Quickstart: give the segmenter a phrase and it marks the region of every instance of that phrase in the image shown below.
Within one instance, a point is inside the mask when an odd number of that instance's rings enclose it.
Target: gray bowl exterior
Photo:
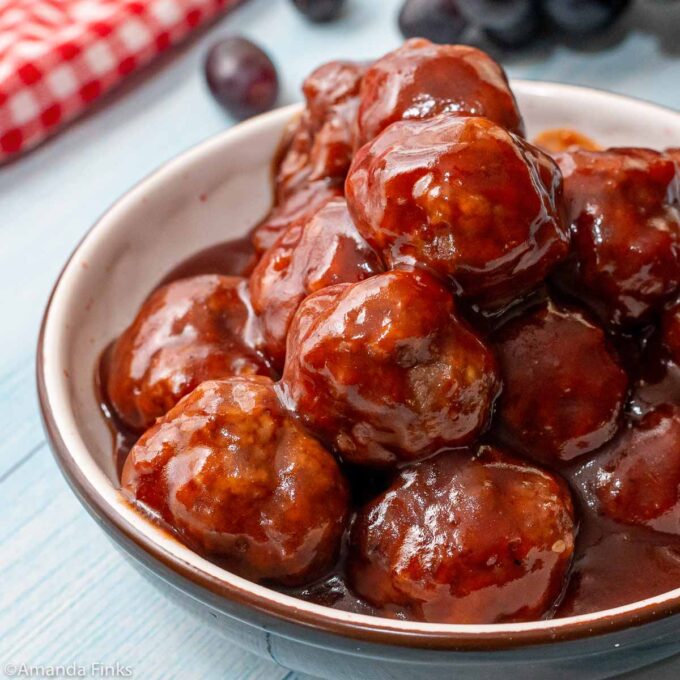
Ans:
[[[431,650],[415,647],[402,647],[362,642],[286,622],[207,594],[189,582],[182,582],[173,571],[155,564],[146,564],[144,552],[120,545],[124,554],[133,556],[132,563],[145,578],[164,591],[166,595],[232,642],[263,658],[267,658],[286,668],[329,680],[433,680],[437,679],[488,680],[506,677],[529,680],[601,680],[645,667],[680,653],[680,619],[676,616],[627,630],[585,639],[498,651],[479,652]]]

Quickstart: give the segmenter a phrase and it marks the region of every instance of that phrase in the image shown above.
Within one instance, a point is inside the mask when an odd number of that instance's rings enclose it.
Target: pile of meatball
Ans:
[[[274,209],[251,234],[259,259],[249,278],[210,274],[178,280],[155,290],[113,347],[105,393],[119,420],[140,436],[123,465],[122,489],[128,497],[171,529],[190,547],[247,579],[281,587],[310,585],[340,566],[350,590],[381,613],[432,622],[483,623],[531,620],[552,616],[568,582],[579,520],[564,469],[597,463],[587,494],[598,513],[624,524],[680,535],[680,404],[662,403],[630,408],[637,378],[626,357],[640,355],[653,337],[660,361],[680,364],[680,150],[656,151],[639,148],[547,152],[527,141],[520,112],[501,66],[476,48],[413,39],[373,63],[334,62],[321,66],[304,81],[305,109],[287,130],[276,169]],[[378,488],[362,481],[380,477]]]

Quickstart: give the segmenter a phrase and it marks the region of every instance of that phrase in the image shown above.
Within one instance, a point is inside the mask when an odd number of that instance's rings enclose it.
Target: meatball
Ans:
[[[421,38],[407,40],[403,46],[379,59],[367,70],[361,83],[358,122],[359,146],[372,140],[392,123],[400,120],[429,118],[442,113],[457,115],[485,117],[512,132],[522,135],[524,128],[521,116],[502,67],[485,53],[475,48],[461,45],[437,45]]]
[[[563,208],[561,175],[555,163],[541,151],[486,119],[444,115],[429,120],[396,122],[372,143],[362,148],[355,157],[346,182],[347,203],[358,229],[391,265],[406,263],[426,266],[452,282],[456,290],[485,307],[498,307],[528,292],[543,280],[553,265],[568,254],[569,232]]]
[[[315,70],[306,80],[303,87],[309,114],[309,123],[314,136],[310,151],[311,178],[327,177],[344,178],[349,168],[356,141],[356,123],[359,104],[359,90],[367,66],[359,63],[346,61],[335,61],[324,65]]]
[[[356,62],[344,61],[333,61],[319,67],[305,80],[303,87],[306,103],[306,109],[288,132],[285,149],[276,172],[277,198],[282,200],[307,182],[325,178],[343,181],[350,164],[355,144],[356,121],[359,102],[359,89],[365,66]]]
[[[614,436],[627,394],[627,377],[601,329],[579,312],[549,303],[504,325],[494,337],[504,385],[497,412],[500,438],[514,449],[540,462],[553,464],[568,460],[595,450]]]
[[[466,451],[451,451],[401,470],[391,487],[360,510],[352,527],[347,571],[352,589],[377,607],[406,612],[409,619],[447,623],[489,623],[538,619],[550,609],[561,595],[574,548],[575,529],[572,502],[566,485],[554,476],[493,447],[484,446],[474,455]]]
[[[652,150],[619,148],[602,151],[577,151],[556,156],[564,177],[565,197],[572,225],[574,257],[557,279],[561,286],[587,302],[608,325],[623,326],[646,322],[653,311],[658,309],[680,289],[680,170],[668,156]]]
[[[300,303],[306,296],[323,288],[340,283],[351,283],[362,280],[383,270],[378,256],[358,232],[349,215],[344,198],[330,200],[307,224],[296,223],[283,233],[276,243],[261,259],[250,278],[250,290],[254,310],[261,318],[264,351],[277,368],[282,368],[285,357],[286,339],[291,320]]]
[[[672,359],[676,364],[680,365],[680,301],[667,310],[664,315],[662,324],[663,336],[663,343],[669,352]]]
[[[680,406],[663,405],[650,412],[639,422],[631,425],[609,445],[597,463],[592,485],[600,513],[612,519],[627,524],[646,526],[661,532],[680,535]]]
[[[673,148],[667,148],[664,152],[676,165],[676,166],[680,171],[680,147],[675,147]]]
[[[313,71],[307,78],[303,84],[303,91],[309,113],[312,129],[319,130],[327,121],[335,106],[359,95],[362,79],[366,70],[366,64],[350,61],[333,61],[322,65]]]
[[[123,493],[169,524],[190,547],[221,561],[234,572],[255,581],[268,580],[287,585],[303,584],[322,575],[336,560],[348,514],[348,488],[336,460],[290,416],[281,407],[270,379],[258,376],[204,382],[180,402],[141,437],[128,456],[122,474]]]
[[[300,190],[293,193],[281,203],[275,206],[260,224],[255,227],[252,237],[252,241],[257,254],[261,255],[273,246],[282,233],[295,224],[304,224],[330,200],[337,197],[342,197],[342,187],[330,184],[323,179],[305,184]]]
[[[132,324],[126,329],[113,345],[108,366],[105,389],[109,402],[124,425],[135,431],[143,431],[204,380],[240,375],[271,374],[264,357],[255,349],[260,341],[248,295],[247,280],[238,277],[205,275],[176,281],[159,288],[144,302]]]
[[[453,297],[427,272],[416,270],[393,270],[354,284],[342,284],[324,289],[306,299],[299,308],[290,328],[282,388],[286,403],[324,440],[336,449],[349,462],[383,467],[426,456],[445,446],[470,443],[486,424],[499,387],[495,359],[480,339],[456,317]]]

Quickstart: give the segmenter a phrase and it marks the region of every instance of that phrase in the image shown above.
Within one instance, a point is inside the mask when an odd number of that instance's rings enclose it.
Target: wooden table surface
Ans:
[[[395,21],[400,0],[350,0],[345,18],[327,26],[309,26],[291,8],[288,0],[252,0],[102,102],[96,110],[26,157],[0,169],[0,292],[2,328],[0,335],[0,657],[0,675],[7,664],[120,664],[130,666],[138,679],[168,678],[291,679],[297,675],[232,646],[170,603],[138,575],[108,541],[69,491],[52,458],[40,424],[34,381],[35,346],[40,320],[51,287],[69,253],[97,217],[128,188],[169,158],[233,123],[213,102],[203,82],[201,64],[209,43],[220,35],[241,31],[267,48],[279,66],[283,87],[282,104],[299,99],[299,84],[311,67],[333,58],[371,59],[400,43]],[[680,2],[642,1],[623,26],[601,49],[548,45],[506,63],[511,76],[578,83],[642,97],[680,110]],[[658,670],[657,677],[677,678],[680,670]]]

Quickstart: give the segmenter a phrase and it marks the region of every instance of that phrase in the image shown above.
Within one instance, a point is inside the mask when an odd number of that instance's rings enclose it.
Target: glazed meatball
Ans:
[[[612,519],[626,524],[643,525],[662,532],[680,535],[680,406],[663,405],[647,414],[639,423],[633,424],[614,440],[596,463],[596,472],[592,486],[597,499],[599,512]]]
[[[669,352],[672,359],[676,364],[680,365],[680,301],[667,310],[664,315],[662,327],[663,331],[663,343]]]
[[[299,308],[290,327],[282,387],[286,402],[311,428],[351,463],[385,466],[426,456],[445,446],[469,443],[486,425],[498,387],[495,359],[479,338],[456,317],[453,297],[431,275],[419,270],[393,270],[354,284],[342,284],[324,289],[306,299]]]
[[[500,65],[483,52],[475,48],[461,45],[436,45],[423,38],[407,40],[404,45],[376,61],[366,72],[361,84],[358,118],[359,146],[372,140],[392,123],[400,120],[429,118],[438,114],[447,113],[454,115],[485,117],[504,128],[521,136],[524,131],[523,122],[506,76]]]
[[[348,169],[355,146],[356,122],[359,103],[359,92],[366,66],[357,62],[343,61],[335,61],[324,65],[315,70],[305,81],[303,88],[309,114],[309,123],[314,135],[310,156],[312,171],[312,179],[319,177],[344,177]]]
[[[484,446],[474,455],[466,451],[451,451],[402,470],[390,488],[359,511],[352,529],[347,572],[352,589],[371,603],[389,611],[404,611],[409,619],[447,623],[489,623],[538,619],[550,609],[562,593],[574,546],[574,520],[572,504],[566,485],[553,475],[492,447]]]
[[[605,151],[577,151],[556,156],[564,176],[565,197],[572,225],[574,257],[558,278],[560,285],[587,302],[606,323],[618,326],[646,322],[654,310],[658,309],[679,290],[680,282],[680,171],[670,158],[658,152],[645,149],[612,149]]]
[[[675,147],[673,148],[669,148],[664,151],[664,154],[670,158],[675,164],[680,173],[680,147]]]
[[[504,386],[497,413],[500,437],[514,449],[547,465],[566,461],[594,450],[609,440],[616,432],[619,416],[627,395],[627,378],[602,330],[578,311],[549,303],[508,323],[494,337]]]
[[[355,157],[346,182],[347,203],[358,229],[391,265],[404,263],[425,265],[452,283],[456,290],[485,307],[498,307],[526,293],[542,281],[553,265],[568,253],[569,231],[563,208],[561,175],[555,163],[541,151],[486,119],[443,115],[429,120],[396,122],[370,144],[362,148]]]
[[[286,339],[291,320],[301,301],[310,294],[331,285],[356,282],[382,271],[381,260],[356,229],[349,215],[344,199],[332,199],[307,224],[297,223],[289,228],[259,262],[250,279],[250,290],[254,310],[261,318],[264,351],[277,368],[282,368],[285,357]]]
[[[283,154],[276,172],[277,197],[281,201],[308,182],[326,178],[338,180],[343,180],[349,167],[355,144],[356,121],[359,102],[359,89],[365,66],[356,62],[344,61],[334,61],[323,65],[310,74],[303,84],[303,91],[306,101],[306,107],[298,120],[294,121],[288,132]]]
[[[126,495],[167,522],[185,542],[206,555],[217,558],[236,573],[255,581],[269,580],[288,585],[301,584],[321,576],[336,560],[348,513],[348,489],[334,457],[282,409],[270,379],[258,376],[204,382],[147,431],[132,449],[123,469],[122,488]]]
[[[145,301],[132,324],[122,333],[113,346],[108,367],[105,389],[109,402],[124,425],[134,431],[143,431],[204,380],[240,375],[271,374],[264,358],[255,348],[261,344],[249,299],[247,281],[243,278],[215,275],[203,275],[176,281],[159,288]]]
[[[333,198],[342,197],[342,187],[330,184],[323,180],[319,180],[304,185],[300,190],[293,193],[281,203],[274,206],[262,222],[255,227],[252,237],[252,241],[257,254],[261,255],[273,246],[282,233],[294,225],[306,223],[320,209]]]

